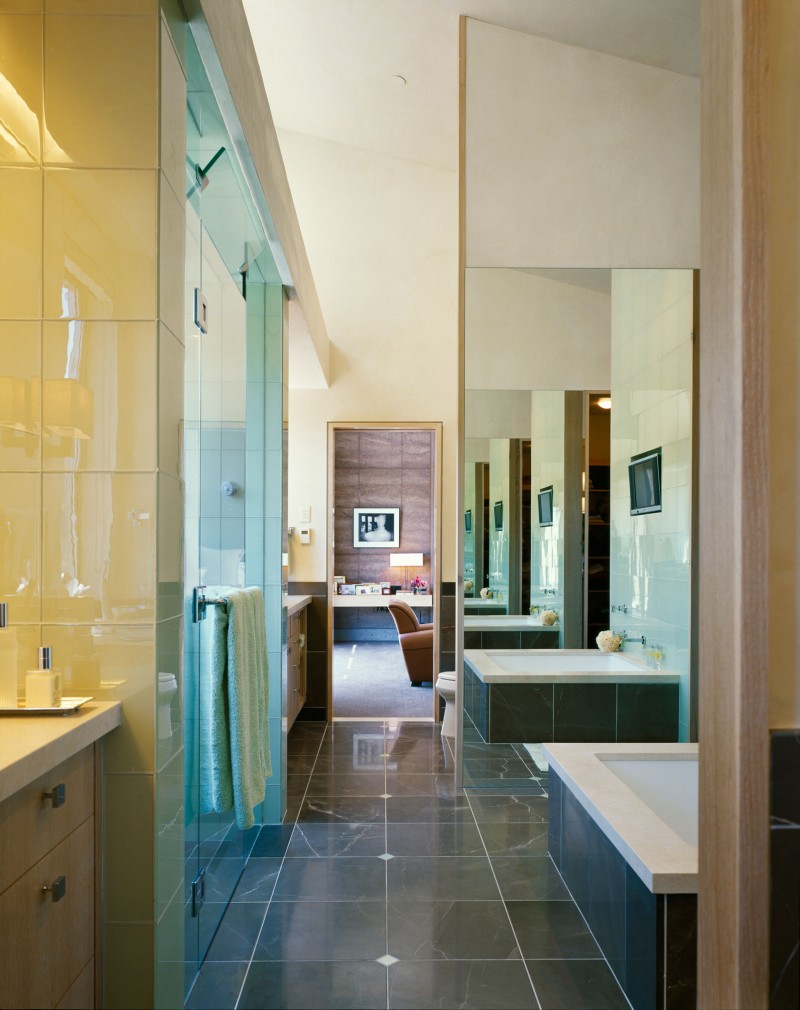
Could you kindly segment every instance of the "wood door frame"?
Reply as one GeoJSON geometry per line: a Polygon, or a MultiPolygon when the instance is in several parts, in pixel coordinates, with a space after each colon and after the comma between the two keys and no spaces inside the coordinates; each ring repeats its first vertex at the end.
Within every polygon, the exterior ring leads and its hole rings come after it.
{"type": "MultiPolygon", "coordinates": [[[[327,680],[326,718],[329,723],[334,719],[333,687],[333,609],[334,541],[335,433],[342,430],[373,431],[412,431],[427,430],[434,434],[433,498],[431,575],[433,602],[432,619],[435,623],[441,615],[442,549],[442,467],[443,421],[418,422],[406,421],[328,421],[327,456],[327,549],[326,553],[327,593],[327,680]]],[[[431,716],[435,721],[438,717],[438,694],[435,686],[440,666],[440,634],[435,630],[434,639],[433,697],[431,716]]]]}

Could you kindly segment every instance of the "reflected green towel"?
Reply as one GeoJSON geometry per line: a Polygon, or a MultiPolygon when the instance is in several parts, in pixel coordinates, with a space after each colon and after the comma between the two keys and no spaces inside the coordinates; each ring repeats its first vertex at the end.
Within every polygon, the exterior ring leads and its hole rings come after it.
{"type": "Polygon", "coordinates": [[[236,589],[209,586],[206,591],[209,597],[225,599],[228,606],[209,606],[200,627],[200,813],[225,813],[234,807],[238,827],[244,830],[254,825],[253,808],[264,800],[266,779],[272,775],[269,749],[268,696],[268,665],[263,594],[259,588],[236,589]]]}
{"type": "Polygon", "coordinates": [[[230,740],[230,760],[234,808],[238,827],[244,831],[254,825],[254,808],[265,799],[265,780],[272,775],[269,746],[268,701],[268,663],[263,594],[258,587],[223,591],[228,604],[227,663],[227,692],[230,740]]]}

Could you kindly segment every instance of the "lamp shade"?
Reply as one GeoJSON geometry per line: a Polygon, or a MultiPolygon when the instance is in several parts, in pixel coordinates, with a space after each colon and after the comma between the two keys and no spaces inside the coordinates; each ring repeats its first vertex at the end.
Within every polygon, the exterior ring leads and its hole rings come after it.
{"type": "Polygon", "coordinates": [[[390,567],[421,567],[424,563],[424,558],[422,553],[392,553],[390,556],[390,567]]]}

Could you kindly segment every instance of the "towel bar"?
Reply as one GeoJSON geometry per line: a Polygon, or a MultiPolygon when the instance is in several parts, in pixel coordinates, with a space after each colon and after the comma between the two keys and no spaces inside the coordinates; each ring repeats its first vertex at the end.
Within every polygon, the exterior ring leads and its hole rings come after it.
{"type": "Polygon", "coordinates": [[[206,587],[204,584],[193,588],[192,611],[192,619],[193,623],[197,623],[205,619],[206,613],[207,606],[221,606],[226,607],[228,602],[224,599],[209,599],[204,594],[206,587]]]}

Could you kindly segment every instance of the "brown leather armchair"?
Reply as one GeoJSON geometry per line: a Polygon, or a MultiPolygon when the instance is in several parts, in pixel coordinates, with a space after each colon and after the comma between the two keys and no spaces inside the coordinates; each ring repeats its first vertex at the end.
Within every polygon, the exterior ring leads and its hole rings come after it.
{"type": "Polygon", "coordinates": [[[387,606],[396,625],[400,644],[409,678],[413,687],[425,682],[433,682],[433,660],[434,624],[420,624],[412,608],[404,601],[393,601],[387,606]]]}

